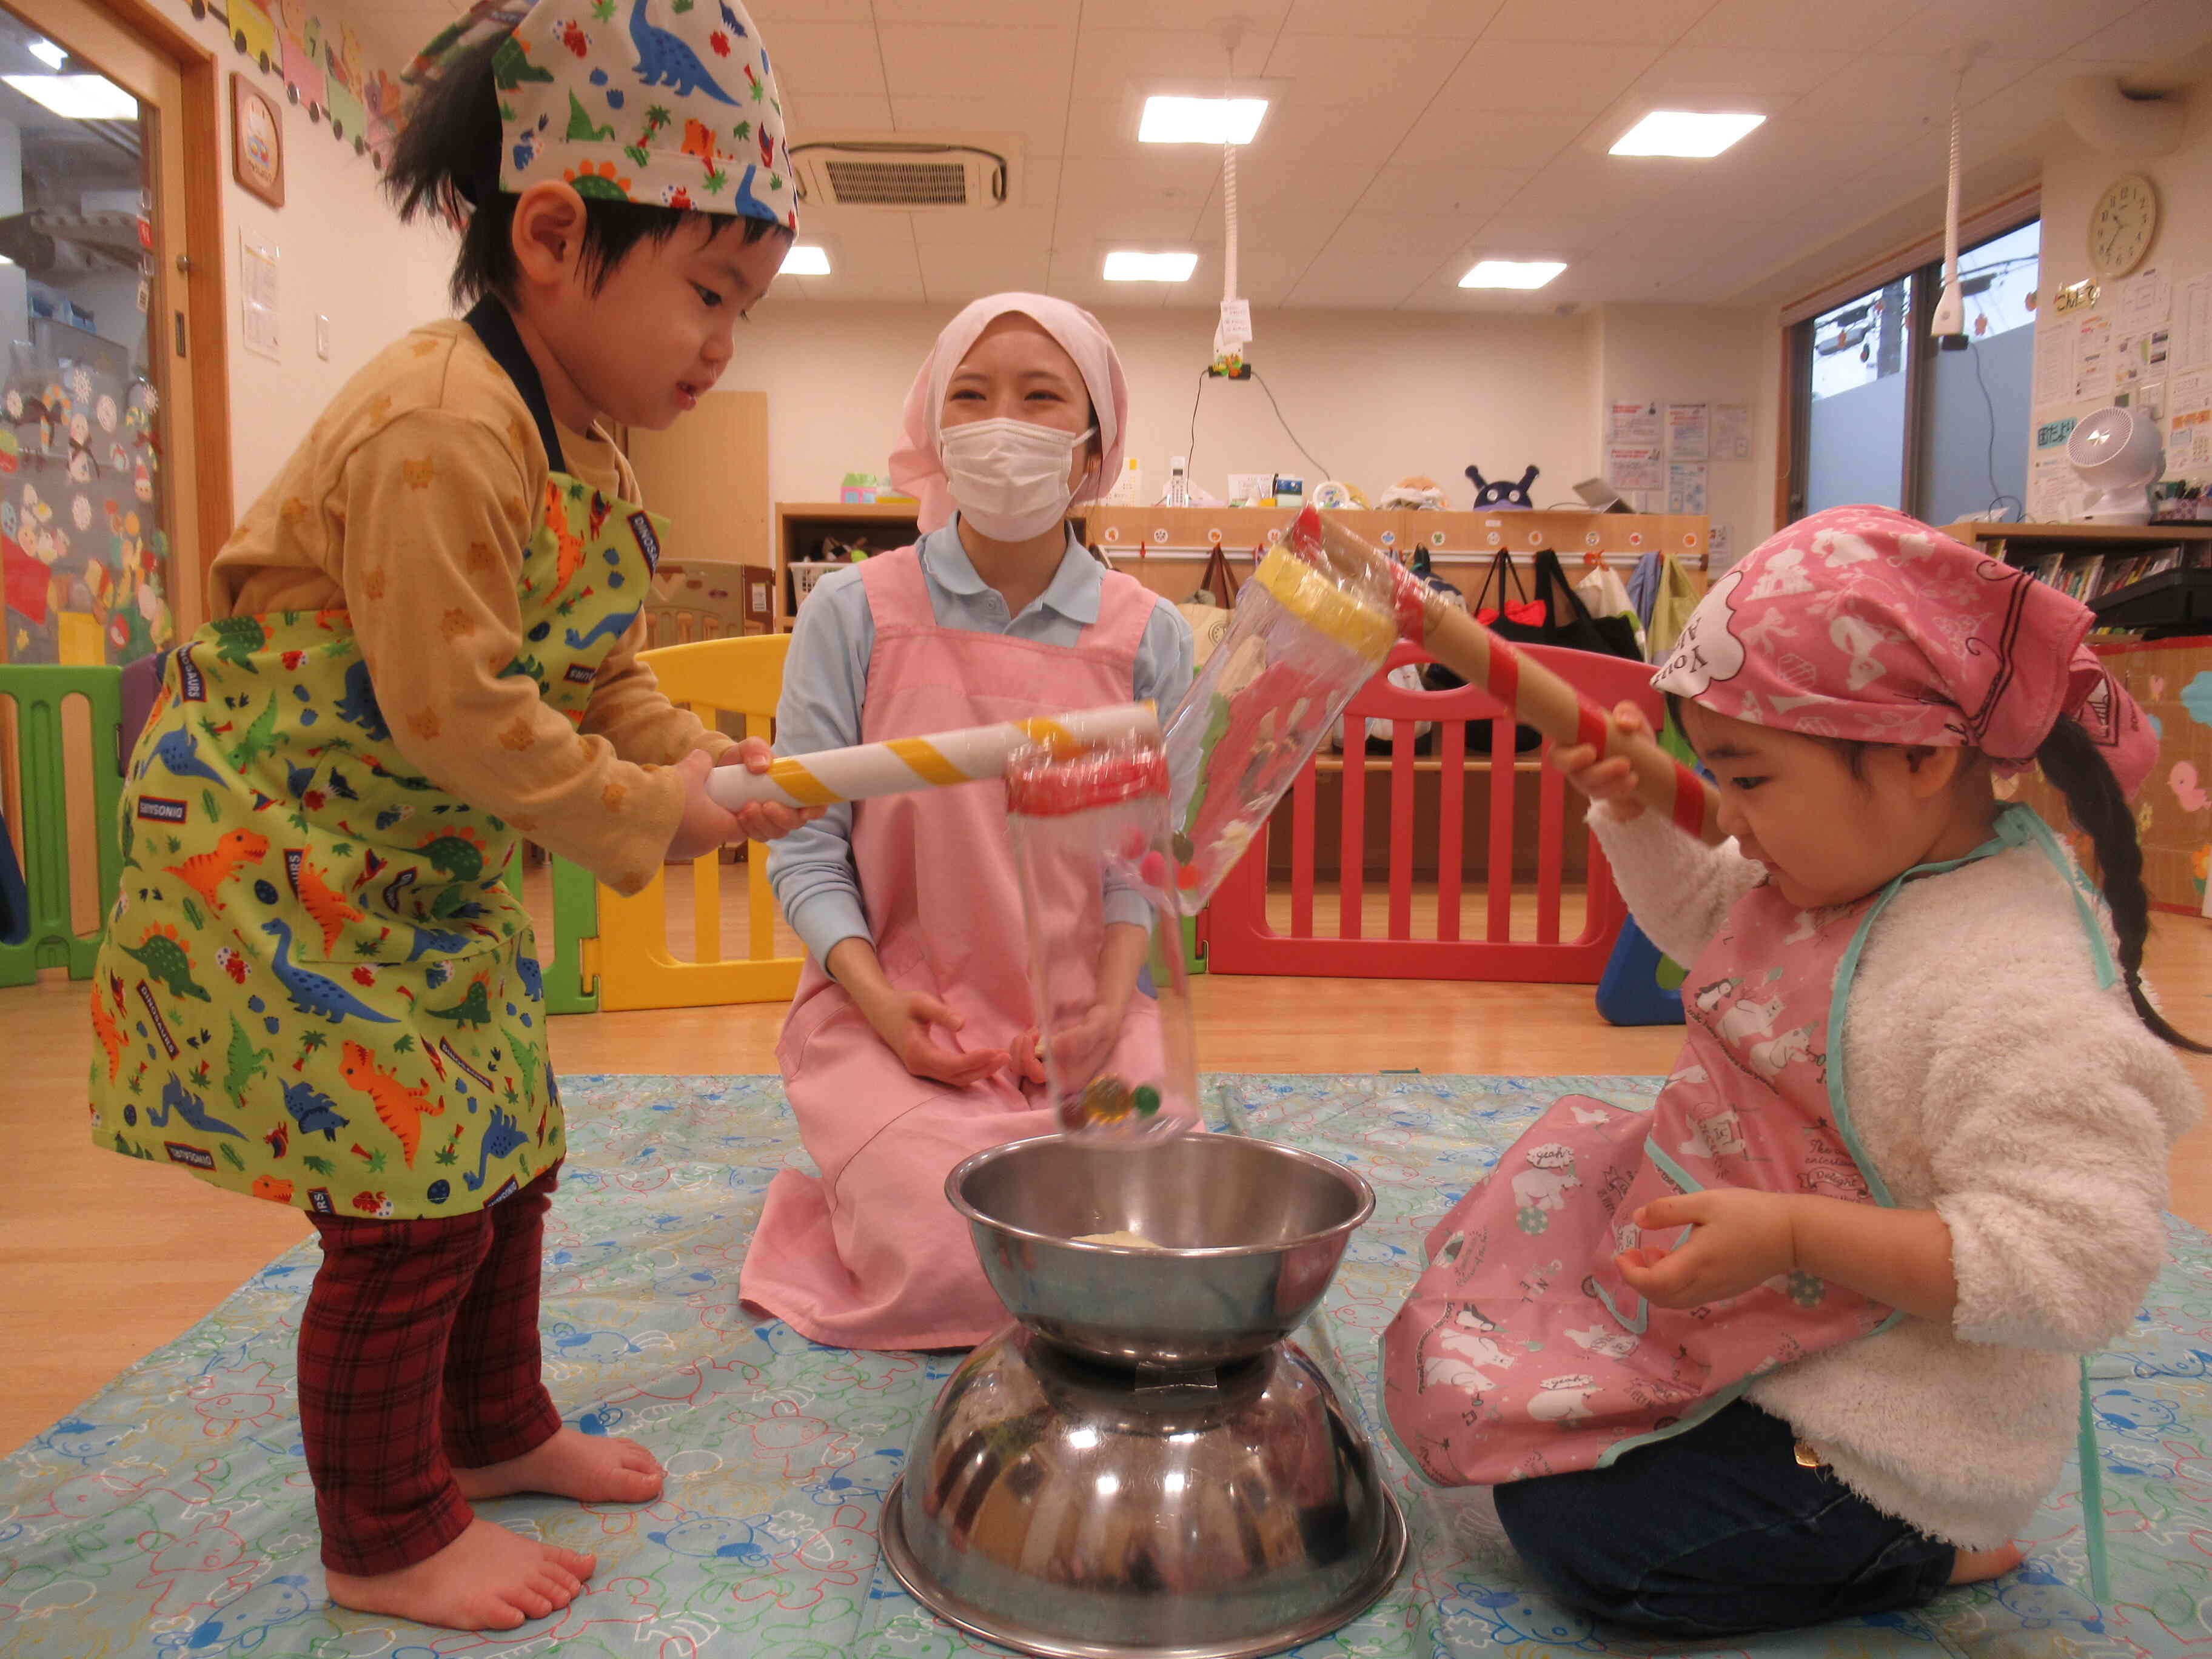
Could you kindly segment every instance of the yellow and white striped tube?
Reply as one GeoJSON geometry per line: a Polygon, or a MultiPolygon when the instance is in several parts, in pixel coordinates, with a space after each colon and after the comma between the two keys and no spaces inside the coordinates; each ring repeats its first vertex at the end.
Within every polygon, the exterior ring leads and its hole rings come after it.
{"type": "Polygon", "coordinates": [[[1010,757],[1026,746],[1042,743],[1064,752],[1142,736],[1158,738],[1160,728],[1156,709],[1151,702],[1139,702],[808,754],[775,758],[769,773],[757,775],[735,763],[715,769],[707,785],[708,795],[729,810],[763,802],[797,806],[823,805],[1001,776],[1010,757]]]}

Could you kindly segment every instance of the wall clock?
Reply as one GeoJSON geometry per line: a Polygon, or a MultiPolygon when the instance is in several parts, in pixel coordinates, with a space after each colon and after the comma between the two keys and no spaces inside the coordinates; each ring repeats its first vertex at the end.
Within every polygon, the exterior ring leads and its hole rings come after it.
{"type": "Polygon", "coordinates": [[[2138,173],[2118,178],[2105,190],[2093,210],[2088,228],[2088,252],[2098,274],[2107,278],[2123,276],[2134,270],[2144,259],[2156,235],[2159,215],[2158,198],[2151,180],[2138,173]]]}

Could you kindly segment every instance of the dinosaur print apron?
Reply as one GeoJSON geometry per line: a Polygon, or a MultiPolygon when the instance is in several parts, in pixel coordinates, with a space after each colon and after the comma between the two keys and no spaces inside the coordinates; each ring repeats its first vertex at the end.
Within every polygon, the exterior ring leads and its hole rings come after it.
{"type": "MultiPolygon", "coordinates": [[[[408,1218],[476,1211],[509,1195],[563,1155],[562,1119],[544,1038],[542,978],[526,912],[504,883],[519,844],[513,828],[420,776],[393,742],[345,611],[232,617],[211,623],[173,653],[125,781],[122,883],[94,975],[91,1124],[94,1142],[129,1156],[180,1164],[215,1184],[324,1213],[408,1218]]],[[[543,388],[504,308],[487,301],[468,319],[534,410],[552,471],[518,586],[526,645],[505,672],[531,677],[546,702],[580,725],[599,665],[633,620],[648,588],[665,524],[567,475],[543,388]]]]}
{"type": "Polygon", "coordinates": [[[1607,1465],[1629,1449],[1689,1430],[1741,1395],[1759,1376],[1815,1352],[1875,1334],[1899,1316],[1856,1292],[1798,1272],[1726,1300],[1678,1310],[1648,1304],[1621,1278],[1613,1257],[1643,1242],[1677,1248],[1692,1229],[1670,1229],[1645,1241],[1631,1218],[1642,1205],[1675,1194],[1723,1186],[1890,1205],[1893,1200],[1851,1130],[1841,1048],[1850,990],[1870,927],[1903,885],[2034,841],[2068,878],[2100,963],[2110,961],[2080,878],[2035,814],[2016,807],[2000,814],[1994,838],[1962,860],[1915,868],[1854,905],[1800,912],[1766,883],[1739,902],[1684,981],[1686,1038],[1679,1068],[1648,1109],[1577,1097],[1561,1098],[1427,1235],[1427,1267],[1382,1339],[1385,1416],[1408,1459],[1440,1485],[1488,1485],[1607,1465]]]}

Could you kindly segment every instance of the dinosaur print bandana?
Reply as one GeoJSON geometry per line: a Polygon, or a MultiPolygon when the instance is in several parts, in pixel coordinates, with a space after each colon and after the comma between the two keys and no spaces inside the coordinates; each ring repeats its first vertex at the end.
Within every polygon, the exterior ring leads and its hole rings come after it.
{"type": "Polygon", "coordinates": [[[484,40],[506,36],[495,64],[504,139],[500,188],[515,194],[542,180],[567,180],[585,196],[761,219],[797,230],[796,191],[782,109],[764,43],[738,0],[480,0],[470,14],[434,39],[407,70],[410,82],[426,80],[484,40]]]}
{"type": "Polygon", "coordinates": [[[1804,735],[1887,744],[1976,747],[2005,774],[2024,770],[2061,717],[2073,719],[2092,735],[2126,793],[2135,794],[2157,759],[2157,737],[2140,708],[2081,642],[2094,620],[2088,609],[2051,586],[1892,509],[1861,505],[1829,509],[1789,526],[1758,547],[1712,586],[1652,683],[1723,715],[1804,735]]]}

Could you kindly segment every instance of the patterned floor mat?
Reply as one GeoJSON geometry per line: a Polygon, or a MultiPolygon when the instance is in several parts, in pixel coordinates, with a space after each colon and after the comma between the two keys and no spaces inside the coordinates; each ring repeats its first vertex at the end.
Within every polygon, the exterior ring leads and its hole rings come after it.
{"type": "MultiPolygon", "coordinates": [[[[503,1499],[484,1511],[508,1526],[600,1555],[588,1593],[563,1613],[507,1635],[455,1635],[334,1610],[325,1602],[291,1389],[295,1328],[316,1257],[312,1243],[280,1258],[178,1341],[134,1366],[74,1416],[0,1463],[0,1653],[9,1659],[426,1658],[550,1654],[566,1659],[919,1659],[983,1651],[909,1601],[880,1563],[875,1533],[882,1497],[951,1362],[940,1356],[850,1354],[812,1346],[777,1322],[757,1327],[736,1307],[737,1272],[767,1182],[798,1151],[775,1079],[573,1078],[571,1158],[550,1224],[545,1285],[546,1373],[556,1400],[585,1429],[638,1436],[668,1462],[667,1498],[648,1508],[592,1510],[551,1500],[503,1499]]],[[[2212,1239],[2172,1223],[2173,1257],[2130,1338],[2096,1368],[2113,1595],[2103,1607],[2090,1601],[2074,1474],[2047,1501],[2023,1571],[1996,1584],[1951,1593],[1922,1613],[1836,1626],[1717,1651],[1826,1659],[1950,1653],[1978,1659],[2212,1653],[2212,1239]]],[[[1645,1100],[1656,1079],[1385,1078],[1219,1077],[1209,1087],[1218,1126],[1297,1144],[1352,1164],[1375,1184],[1379,1204],[1304,1340],[1375,1433],[1375,1340],[1413,1276],[1420,1232],[1547,1104],[1564,1093],[1645,1100]]],[[[1298,1652],[1313,1659],[1555,1652],[1687,1655],[1621,1638],[1556,1607],[1527,1583],[1481,1493],[1436,1494],[1407,1474],[1376,1433],[1409,1510],[1413,1562],[1374,1611],[1298,1652]]]]}

